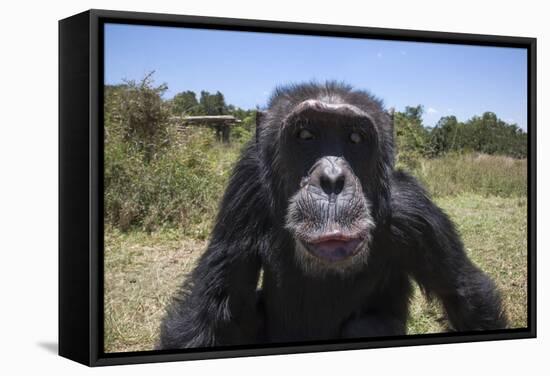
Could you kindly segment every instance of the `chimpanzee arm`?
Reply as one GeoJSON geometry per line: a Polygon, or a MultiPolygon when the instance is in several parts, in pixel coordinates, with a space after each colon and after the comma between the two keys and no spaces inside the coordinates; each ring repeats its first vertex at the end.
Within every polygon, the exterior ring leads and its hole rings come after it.
{"type": "Polygon", "coordinates": [[[442,210],[437,207],[413,178],[397,171],[394,175],[394,188],[392,192],[392,221],[391,225],[392,237],[400,242],[400,248],[404,250],[403,258],[404,266],[410,274],[428,295],[433,294],[441,300],[453,330],[460,331],[497,329],[506,327],[507,322],[499,294],[493,281],[469,260],[465,252],[461,241],[452,223],[442,210]]]}
{"type": "Polygon", "coordinates": [[[259,260],[258,251],[264,238],[262,234],[268,226],[266,224],[265,206],[261,203],[260,185],[254,158],[245,156],[236,167],[221,204],[217,220],[208,248],[199,260],[198,264],[173,301],[161,325],[159,349],[168,349],[254,343],[257,339],[262,320],[257,308],[256,289],[261,265],[259,260]]]}

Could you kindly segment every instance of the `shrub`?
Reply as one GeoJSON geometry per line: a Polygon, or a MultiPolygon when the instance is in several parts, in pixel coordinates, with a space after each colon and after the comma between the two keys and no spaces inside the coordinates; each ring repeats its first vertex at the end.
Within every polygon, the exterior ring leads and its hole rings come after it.
{"type": "Polygon", "coordinates": [[[165,105],[161,97],[166,86],[152,86],[152,79],[148,76],[138,84],[130,81],[118,86],[105,87],[104,187],[104,216],[106,225],[118,227],[122,232],[133,228],[151,231],[164,227],[180,228],[185,234],[204,239],[208,233],[227,179],[242,144],[250,138],[250,133],[239,135],[238,140],[228,147],[216,142],[212,129],[188,127],[185,132],[178,131],[175,126],[169,124],[165,105]]]}
{"type": "Polygon", "coordinates": [[[201,239],[207,236],[226,182],[239,150],[236,146],[227,148],[216,142],[214,133],[208,129],[197,128],[182,137],[167,150],[146,163],[144,155],[127,149],[122,142],[105,149],[105,219],[108,224],[118,227],[124,231],[135,228],[151,231],[164,227],[178,227],[186,234],[201,239]]]}

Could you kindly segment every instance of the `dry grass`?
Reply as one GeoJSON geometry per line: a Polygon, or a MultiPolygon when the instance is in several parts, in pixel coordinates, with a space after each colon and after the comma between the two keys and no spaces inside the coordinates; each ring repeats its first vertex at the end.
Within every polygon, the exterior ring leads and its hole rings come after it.
{"type": "MultiPolygon", "coordinates": [[[[455,222],[462,237],[467,253],[474,263],[491,276],[496,283],[502,295],[505,309],[508,315],[511,328],[517,328],[526,327],[527,323],[527,201],[525,197],[510,198],[494,197],[484,197],[477,195],[466,194],[455,197],[448,197],[436,199],[437,203],[446,211],[455,222]]],[[[412,300],[411,315],[408,325],[409,334],[441,332],[446,329],[440,304],[436,301],[428,302],[416,287],[415,295],[412,300]]]]}
{"type": "Polygon", "coordinates": [[[413,172],[419,178],[434,197],[452,196],[465,193],[472,193],[487,196],[499,196],[504,197],[525,196],[527,192],[527,161],[523,159],[516,159],[504,156],[497,156],[481,154],[471,154],[455,155],[451,154],[437,159],[422,159],[418,161],[418,165],[413,172]]]}
{"type": "Polygon", "coordinates": [[[175,232],[154,233],[150,235],[143,233],[123,234],[111,228],[107,228],[105,239],[105,316],[105,352],[111,352],[151,350],[157,340],[160,319],[171,296],[195,264],[196,260],[206,247],[206,241],[200,241],[188,238],[179,238],[175,232]]]}
{"type": "MultiPolygon", "coordinates": [[[[181,236],[175,231],[163,231],[148,235],[141,232],[121,233],[111,228],[107,228],[105,242],[105,352],[120,352],[146,350],[151,350],[157,340],[159,323],[167,303],[206,246],[206,242],[181,236]]],[[[527,250],[526,201],[524,197],[514,198],[484,197],[477,195],[465,194],[455,197],[438,198],[437,202],[455,221],[463,238],[468,253],[474,262],[494,278],[503,295],[505,305],[512,327],[526,327],[527,287],[526,270],[527,250]]],[[[409,333],[431,333],[443,330],[441,311],[437,302],[427,302],[417,290],[411,306],[411,317],[408,324],[409,333]]]]}

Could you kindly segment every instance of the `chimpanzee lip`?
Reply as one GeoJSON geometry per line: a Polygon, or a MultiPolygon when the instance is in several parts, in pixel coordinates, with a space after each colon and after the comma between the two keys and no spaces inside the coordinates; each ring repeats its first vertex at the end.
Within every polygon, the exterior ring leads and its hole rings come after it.
{"type": "Polygon", "coordinates": [[[332,233],[324,234],[314,237],[313,237],[307,240],[307,243],[313,244],[317,244],[329,241],[335,241],[348,242],[356,239],[360,239],[360,237],[358,236],[345,235],[345,234],[339,232],[336,232],[332,233]]]}
{"type": "Polygon", "coordinates": [[[307,251],[311,254],[326,261],[332,262],[336,262],[344,260],[356,254],[361,248],[364,241],[363,237],[345,235],[340,233],[335,233],[333,234],[326,234],[302,241],[307,251]]]}

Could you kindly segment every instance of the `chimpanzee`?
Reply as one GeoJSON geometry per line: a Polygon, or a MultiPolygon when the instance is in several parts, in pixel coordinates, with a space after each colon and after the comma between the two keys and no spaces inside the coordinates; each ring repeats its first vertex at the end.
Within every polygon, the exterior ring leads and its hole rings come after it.
{"type": "Polygon", "coordinates": [[[236,166],[224,195],[208,247],[192,273],[173,300],[161,324],[160,349],[218,346],[405,335],[413,278],[424,292],[441,300],[452,331],[473,331],[505,328],[507,323],[500,296],[492,280],[469,260],[453,224],[412,176],[394,168],[393,119],[380,100],[368,93],[337,82],[293,84],[277,88],[270,100],[266,112],[258,112],[256,136],[247,146],[236,166]]]}

